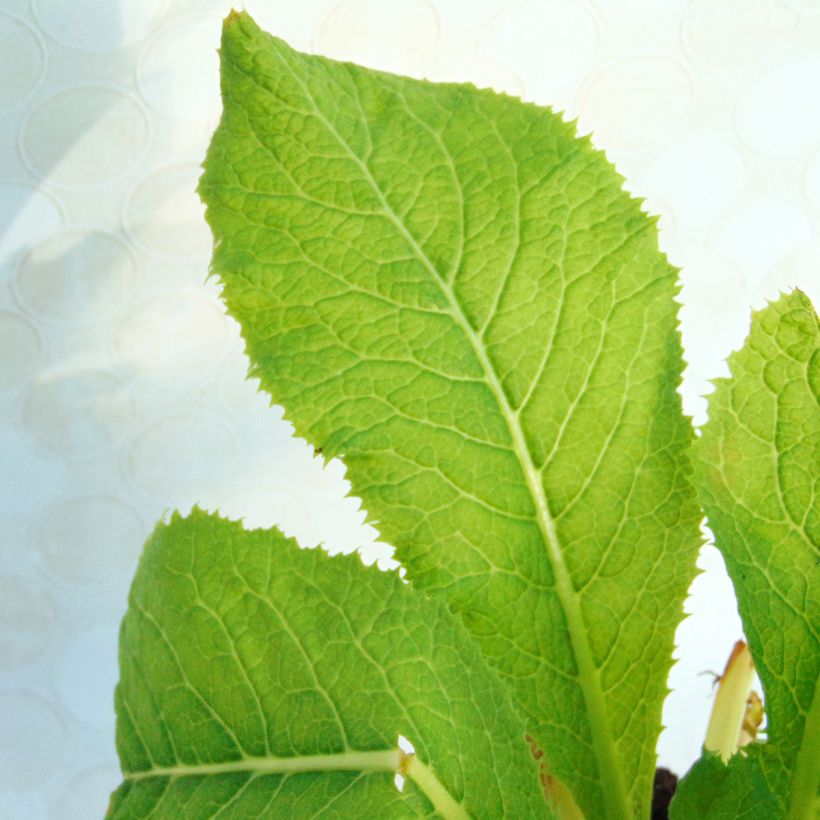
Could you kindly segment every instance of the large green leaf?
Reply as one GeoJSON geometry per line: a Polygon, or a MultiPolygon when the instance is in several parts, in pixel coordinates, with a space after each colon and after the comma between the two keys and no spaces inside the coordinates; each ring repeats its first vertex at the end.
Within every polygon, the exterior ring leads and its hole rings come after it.
{"type": "Polygon", "coordinates": [[[696,447],[696,467],[704,508],[734,585],[748,643],[764,689],[769,741],[755,753],[760,772],[778,805],[777,817],[812,818],[820,779],[820,504],[817,493],[820,480],[820,328],[809,298],[797,290],[753,316],[750,335],[744,347],[729,358],[731,379],[719,379],[709,401],[709,420],[696,447]]]}
{"type": "Polygon", "coordinates": [[[646,816],[673,638],[699,545],[698,511],[687,480],[690,433],[676,390],[682,368],[674,300],[676,273],[658,251],[654,223],[621,188],[621,179],[601,154],[551,111],[469,86],[415,81],[299,53],[261,31],[246,14],[232,14],[226,21],[221,49],[223,117],[211,144],[200,187],[216,242],[213,264],[229,310],[241,324],[253,370],[301,435],[329,456],[342,456],[354,491],[419,588],[443,593],[511,685],[535,740],[590,818],[646,816]]]}
{"type": "Polygon", "coordinates": [[[116,693],[118,750],[126,780],[113,797],[111,817],[126,818],[389,817],[542,817],[548,814],[521,720],[514,712],[507,689],[482,658],[477,647],[444,604],[414,592],[395,575],[364,567],[356,555],[331,558],[319,550],[303,551],[276,531],[245,531],[240,525],[195,510],[187,520],[175,515],[169,525],[160,525],[148,542],[132,588],[120,642],[121,679],[116,693]],[[415,744],[416,755],[405,760],[397,749],[399,733],[415,744]],[[403,794],[392,783],[397,769],[408,774],[403,794]]]}

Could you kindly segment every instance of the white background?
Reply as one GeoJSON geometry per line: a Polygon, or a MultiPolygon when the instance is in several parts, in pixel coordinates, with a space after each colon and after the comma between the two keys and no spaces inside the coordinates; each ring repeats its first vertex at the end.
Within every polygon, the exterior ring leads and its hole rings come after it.
{"type": "MultiPolygon", "coordinates": [[[[361,550],[384,563],[391,550],[362,525],[358,502],[346,496],[342,464],[323,469],[244,375],[246,367],[236,325],[223,314],[214,283],[205,284],[211,242],[193,188],[219,108],[216,48],[227,3],[215,0],[0,0],[0,817],[69,819],[101,816],[118,777],[113,741],[117,629],[141,544],[163,511],[197,502],[255,525],[278,524],[304,544],[361,550]]],[[[703,421],[708,378],[726,373],[722,358],[746,336],[750,308],[797,284],[818,301],[820,276],[820,3],[783,0],[520,0],[248,0],[246,6],[263,26],[300,48],[417,76],[473,81],[561,109],[590,131],[650,210],[661,215],[661,245],[682,271],[681,324],[688,365],[682,390],[687,411],[703,421]]],[[[680,640],[659,750],[661,761],[681,773],[698,754],[710,705],[711,679],[698,673],[721,669],[740,630],[731,591],[714,548],[705,548],[680,640]]]]}

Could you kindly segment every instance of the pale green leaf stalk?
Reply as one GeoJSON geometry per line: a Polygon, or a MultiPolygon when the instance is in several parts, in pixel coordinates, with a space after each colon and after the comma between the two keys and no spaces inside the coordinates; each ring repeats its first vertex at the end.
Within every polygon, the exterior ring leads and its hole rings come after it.
{"type": "Polygon", "coordinates": [[[738,641],[730,657],[725,670],[718,683],[718,689],[707,729],[704,745],[705,750],[717,752],[725,763],[738,751],[749,696],[751,692],[755,671],[750,652],[744,642],[738,641]]]}
{"type": "Polygon", "coordinates": [[[120,682],[116,690],[117,744],[125,779],[112,798],[111,818],[182,818],[437,817],[446,819],[548,817],[534,762],[524,741],[524,723],[514,712],[509,693],[442,600],[431,600],[402,583],[397,575],[364,567],[357,556],[330,557],[320,550],[301,550],[277,531],[247,531],[239,524],[196,510],[186,520],[177,515],[158,527],[146,546],[132,589],[120,639],[120,682]],[[398,748],[399,734],[413,742],[416,752],[409,756],[398,748]],[[407,777],[403,793],[393,782],[396,773],[407,777]]]}
{"type": "Polygon", "coordinates": [[[300,53],[260,31],[248,15],[233,13],[225,22],[221,51],[223,117],[210,147],[200,188],[216,243],[213,263],[229,312],[240,322],[252,370],[304,439],[346,464],[347,476],[384,540],[393,545],[415,588],[443,595],[508,682],[549,767],[590,819],[648,816],[657,739],[675,631],[699,546],[699,511],[688,481],[691,432],[676,391],[682,368],[675,299],[677,274],[658,250],[654,223],[622,189],[622,179],[590,142],[552,111],[470,86],[416,81],[300,53]]]}
{"type": "Polygon", "coordinates": [[[709,785],[710,776],[740,780],[733,788],[748,795],[755,791],[762,813],[754,816],[798,820],[814,819],[820,776],[820,521],[818,486],[820,479],[820,328],[810,300],[797,290],[753,315],[750,335],[744,347],[728,359],[732,378],[718,380],[709,401],[709,419],[696,446],[696,467],[704,508],[734,585],[748,643],[763,686],[767,723],[767,743],[749,746],[749,760],[718,769],[713,761],[697,765],[694,777],[699,787],[689,786],[674,802],[680,818],[698,816],[682,795],[693,797],[709,785]],[[760,799],[761,788],[770,795],[774,810],[760,799]]]}

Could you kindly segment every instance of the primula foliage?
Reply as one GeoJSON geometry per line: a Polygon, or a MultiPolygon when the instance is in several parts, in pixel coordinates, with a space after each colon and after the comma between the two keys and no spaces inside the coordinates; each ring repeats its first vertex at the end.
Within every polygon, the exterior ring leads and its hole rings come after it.
{"type": "Polygon", "coordinates": [[[698,763],[691,775],[703,788],[688,787],[676,800],[674,817],[706,816],[694,807],[710,782],[710,773],[726,785],[714,790],[716,816],[810,818],[820,783],[820,694],[820,505],[817,498],[820,479],[820,325],[809,299],[798,290],[753,316],[751,333],[744,347],[729,358],[732,378],[719,380],[709,402],[709,419],[695,448],[697,479],[707,517],[735,586],[744,629],[764,689],[768,726],[768,742],[754,749],[747,761],[733,761],[725,768],[716,760],[698,763]],[[740,811],[743,801],[756,808],[740,811]]]}
{"type": "Polygon", "coordinates": [[[208,153],[200,188],[216,243],[212,269],[222,282],[225,302],[242,327],[254,373],[304,438],[328,455],[342,457],[351,483],[385,540],[394,545],[414,587],[445,597],[507,682],[554,774],[570,786],[590,817],[629,816],[648,812],[661,710],[674,636],[699,545],[699,512],[687,479],[690,433],[676,389],[682,367],[674,300],[676,272],[658,251],[654,224],[621,188],[622,180],[602,155],[553,112],[471,86],[427,83],[300,54],[238,14],[226,22],[221,51],[224,113],[208,153]]]}
{"type": "MultiPolygon", "coordinates": [[[[135,580],[122,638],[117,738],[126,778],[111,808],[116,816],[151,816],[534,817],[556,810],[562,817],[615,818],[649,817],[660,718],[675,634],[699,545],[700,513],[689,464],[694,435],[676,393],[683,365],[677,326],[676,272],[658,250],[655,226],[603,155],[554,112],[468,85],[428,83],[299,53],[260,30],[247,14],[232,13],[225,22],[221,51],[223,115],[208,152],[200,187],[215,241],[212,269],[246,342],[252,372],[305,440],[345,463],[353,491],[406,570],[407,585],[347,558],[300,552],[276,532],[251,532],[200,512],[156,530],[135,580]],[[545,801],[525,736],[539,754],[551,807],[545,801]],[[415,743],[415,756],[397,752],[398,733],[415,743]],[[391,785],[396,770],[408,778],[403,793],[391,785]]],[[[800,769],[816,740],[816,508],[810,459],[817,442],[816,374],[798,385],[818,342],[802,338],[812,308],[798,297],[803,317],[759,334],[769,312],[757,318],[753,349],[765,358],[715,395],[716,415],[698,451],[704,502],[735,578],[753,653],[773,703],[772,722],[783,720],[776,761],[762,767],[771,798],[782,812],[812,791],[800,769]],[[733,390],[748,421],[722,413],[733,390]],[[798,644],[811,640],[814,659],[801,662],[798,644]]]]}
{"type": "Polygon", "coordinates": [[[523,723],[513,710],[507,690],[443,602],[412,591],[395,575],[364,567],[357,556],[330,557],[318,550],[301,550],[277,531],[245,531],[242,526],[195,510],[190,517],[161,524],[148,542],[131,593],[121,635],[121,679],[117,689],[118,747],[126,780],[113,797],[111,815],[116,818],[167,817],[435,817],[433,798],[449,817],[549,817],[537,780],[535,762],[523,741],[523,723]],[[393,783],[400,734],[410,740],[437,783],[426,791],[410,776],[402,793],[393,783]]]}

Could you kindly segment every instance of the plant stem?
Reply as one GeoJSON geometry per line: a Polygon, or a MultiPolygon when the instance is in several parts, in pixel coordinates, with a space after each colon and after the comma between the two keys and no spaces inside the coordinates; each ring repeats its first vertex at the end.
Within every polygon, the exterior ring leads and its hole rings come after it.
{"type": "Polygon", "coordinates": [[[755,671],[751,656],[745,642],[739,640],[735,645],[720,680],[718,691],[713,707],[704,745],[707,750],[718,752],[725,763],[738,750],[740,734],[755,671]]]}
{"type": "Polygon", "coordinates": [[[400,767],[400,772],[411,778],[432,803],[437,813],[447,820],[469,820],[469,816],[462,807],[439,781],[433,771],[414,755],[406,755],[400,767]]]}

